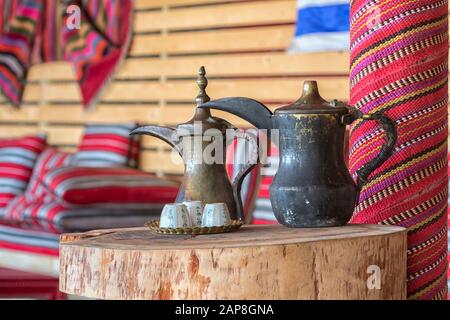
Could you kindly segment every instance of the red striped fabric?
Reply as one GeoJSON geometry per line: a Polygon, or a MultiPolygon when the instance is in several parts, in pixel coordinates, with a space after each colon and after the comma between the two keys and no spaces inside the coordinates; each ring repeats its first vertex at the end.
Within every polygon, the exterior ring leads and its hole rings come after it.
{"type": "Polygon", "coordinates": [[[53,148],[47,148],[39,157],[34,168],[32,176],[26,191],[25,196],[30,200],[43,198],[47,193],[45,188],[40,182],[44,175],[44,174],[53,169],[70,165],[72,158],[72,153],[63,152],[53,148]]]}
{"type": "Polygon", "coordinates": [[[135,169],[123,168],[93,168],[63,167],[49,172],[43,177],[42,182],[49,191],[59,200],[70,205],[93,205],[100,204],[104,206],[117,207],[125,209],[129,206],[163,204],[173,202],[178,192],[179,183],[166,179],[161,179],[152,174],[144,173],[135,169]]]}
{"type": "MultiPolygon", "coordinates": [[[[8,224],[25,225],[29,228],[34,227],[54,233],[81,231],[103,228],[132,227],[142,225],[151,218],[157,218],[163,206],[174,201],[178,192],[178,183],[133,169],[125,168],[98,168],[66,167],[65,166],[40,173],[34,188],[30,188],[29,193],[15,198],[5,210],[4,217],[8,224]]],[[[44,165],[51,156],[50,151],[42,160],[41,164],[44,165]]],[[[64,153],[59,153],[60,157],[52,158],[60,160],[64,157],[64,153]]],[[[57,151],[53,156],[58,155],[57,151]]]]}
{"type": "MultiPolygon", "coordinates": [[[[383,112],[397,123],[398,141],[393,156],[371,175],[367,185],[362,190],[359,204],[354,212],[353,223],[374,223],[398,225],[408,228],[408,249],[407,286],[409,299],[443,299],[447,297],[447,274],[448,270],[447,255],[447,207],[448,179],[446,165],[448,125],[447,113],[448,91],[448,0],[385,1],[355,0],[351,4],[351,20],[350,103],[365,113],[383,112]]],[[[350,166],[352,174],[377,155],[384,141],[384,133],[375,122],[356,122],[352,127],[350,147],[350,166]]]]}
{"type": "MultiPolygon", "coordinates": [[[[149,220],[158,218],[165,203],[140,203],[132,206],[128,205],[114,207],[110,204],[106,204],[98,203],[86,206],[80,205],[75,206],[61,203],[55,200],[38,199],[30,200],[23,196],[19,196],[7,208],[6,213],[9,219],[8,224],[13,225],[41,230],[52,233],[77,232],[107,228],[121,228],[142,226],[149,220]]],[[[173,202],[174,198],[169,201],[173,202]]]]}
{"type": "Polygon", "coordinates": [[[0,298],[13,299],[23,299],[21,298],[30,299],[55,300],[65,299],[67,297],[58,290],[59,283],[58,278],[20,271],[0,268],[0,298]]]}
{"type": "Polygon", "coordinates": [[[3,0],[1,1],[0,2],[0,34],[3,34],[6,30],[12,18],[13,13],[16,9],[16,6],[18,6],[21,0],[3,0]]]}
{"type": "Polygon", "coordinates": [[[140,136],[136,135],[132,136],[128,135],[136,126],[136,124],[126,124],[118,125],[90,125],[86,126],[81,142],[78,147],[78,151],[74,155],[72,165],[76,166],[91,167],[118,167],[123,166],[135,168],[138,167],[138,161],[140,150],[140,136]]]}
{"type": "Polygon", "coordinates": [[[39,155],[46,147],[46,136],[31,136],[18,139],[0,140],[0,220],[2,216],[2,212],[9,202],[19,195],[23,193],[27,187],[29,181],[32,174],[33,168],[39,155]]]}
{"type": "Polygon", "coordinates": [[[56,256],[59,254],[59,235],[40,228],[35,227],[4,225],[0,224],[0,248],[3,248],[16,251],[28,252],[45,255],[56,256]]]}
{"type": "Polygon", "coordinates": [[[44,230],[54,233],[81,231],[100,228],[128,227],[141,225],[151,217],[157,216],[165,203],[173,202],[178,192],[178,183],[164,179],[129,168],[107,168],[75,167],[71,166],[73,155],[49,147],[39,157],[33,172],[33,176],[24,195],[19,196],[12,200],[5,210],[4,215],[5,222],[44,230]]]}
{"type": "MultiPolygon", "coordinates": [[[[449,263],[448,266],[448,277],[447,281],[448,285],[448,299],[450,299],[450,245],[448,248],[447,262],[449,263]]],[[[450,239],[450,209],[448,209],[447,212],[447,216],[448,220],[447,225],[447,239],[450,239]]],[[[450,177],[450,155],[448,155],[448,165],[449,163],[448,170],[448,174],[450,177]]],[[[450,205],[450,195],[448,195],[448,205],[450,205]]],[[[448,181],[448,185],[450,186],[450,178],[448,181]]]]}
{"type": "Polygon", "coordinates": [[[0,78],[0,90],[11,103],[17,106],[21,104],[27,75],[30,67],[35,64],[62,60],[70,62],[74,69],[81,91],[83,105],[87,108],[93,107],[98,100],[102,90],[114,74],[115,70],[124,60],[130,47],[132,35],[132,23],[133,1],[127,0],[52,1],[42,0],[0,0],[0,7],[0,78]],[[74,18],[72,14],[66,14],[66,10],[71,3],[80,6],[80,28],[72,28],[68,22],[74,18]]]}

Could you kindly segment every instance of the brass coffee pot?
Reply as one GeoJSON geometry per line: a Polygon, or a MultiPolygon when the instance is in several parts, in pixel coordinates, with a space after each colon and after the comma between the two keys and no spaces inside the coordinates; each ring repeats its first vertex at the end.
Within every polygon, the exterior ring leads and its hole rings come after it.
{"type": "Polygon", "coordinates": [[[201,108],[197,107],[211,100],[205,90],[208,84],[205,68],[201,67],[199,71],[199,76],[197,81],[200,91],[196,99],[196,107],[193,118],[188,122],[180,124],[175,128],[164,127],[152,125],[137,128],[130,134],[142,134],[156,137],[166,142],[174,148],[181,156],[185,165],[185,174],[176,200],[177,204],[186,201],[201,201],[205,203],[225,203],[229,210],[231,218],[244,220],[243,206],[240,192],[242,183],[245,177],[257,163],[257,145],[256,138],[249,134],[236,131],[235,127],[224,119],[212,116],[208,108],[201,108]],[[235,137],[246,138],[252,145],[253,149],[249,163],[245,164],[234,179],[230,183],[225,166],[227,144],[235,137]],[[212,160],[205,159],[213,143],[217,143],[221,146],[219,151],[212,160]],[[232,132],[233,134],[226,134],[232,132]]]}
{"type": "Polygon", "coordinates": [[[270,189],[271,205],[277,220],[282,224],[289,227],[327,227],[344,225],[350,220],[363,186],[371,173],[385,162],[393,152],[397,137],[395,123],[390,119],[381,113],[364,115],[357,109],[336,101],[329,103],[320,96],[316,81],[305,81],[303,90],[303,94],[295,103],[278,109],[273,113],[260,102],[247,98],[225,98],[203,104],[200,108],[209,108],[227,111],[244,119],[261,129],[278,130],[280,158],[279,167],[270,189]],[[355,184],[346,166],[344,155],[344,138],[346,126],[357,119],[378,121],[383,127],[387,136],[387,141],[376,158],[357,171],[357,183],[355,184]]]}

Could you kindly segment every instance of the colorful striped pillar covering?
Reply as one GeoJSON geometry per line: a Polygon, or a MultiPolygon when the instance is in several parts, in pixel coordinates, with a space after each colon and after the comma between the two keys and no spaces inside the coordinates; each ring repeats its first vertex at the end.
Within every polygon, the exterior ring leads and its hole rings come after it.
{"type": "MultiPolygon", "coordinates": [[[[352,223],[376,223],[402,226],[408,228],[408,247],[407,286],[409,299],[445,299],[447,295],[447,247],[447,119],[448,85],[448,0],[352,0],[351,5],[350,48],[351,52],[350,71],[351,104],[365,113],[383,111],[397,123],[398,141],[393,156],[370,176],[368,183],[363,189],[352,219],[352,223]]],[[[375,122],[358,122],[353,124],[351,130],[350,153],[350,169],[355,178],[357,169],[376,156],[385,140],[384,132],[375,122]]]]}

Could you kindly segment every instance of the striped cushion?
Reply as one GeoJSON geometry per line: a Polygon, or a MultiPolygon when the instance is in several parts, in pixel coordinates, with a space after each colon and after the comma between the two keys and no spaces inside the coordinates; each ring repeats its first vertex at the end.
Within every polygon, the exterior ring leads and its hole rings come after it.
{"type": "Polygon", "coordinates": [[[154,175],[142,172],[138,170],[126,168],[103,168],[64,167],[50,171],[44,175],[42,182],[47,189],[60,201],[68,205],[87,206],[98,206],[112,208],[119,208],[123,210],[133,208],[150,209],[155,207],[160,207],[164,204],[169,203],[174,201],[178,192],[179,184],[174,181],[158,178],[154,175]]]}
{"type": "Polygon", "coordinates": [[[17,251],[22,251],[41,254],[57,256],[59,253],[59,235],[57,234],[42,230],[23,227],[8,226],[0,224],[0,248],[17,251]]]}
{"type": "Polygon", "coordinates": [[[44,187],[40,182],[44,174],[50,170],[69,165],[72,159],[72,154],[65,152],[63,152],[53,148],[47,148],[39,157],[37,161],[29,184],[25,194],[28,200],[32,200],[36,198],[44,197],[47,193],[44,187]]]}
{"type": "MultiPolygon", "coordinates": [[[[227,149],[226,162],[226,167],[229,177],[233,179],[247,162],[249,157],[249,153],[251,150],[248,142],[244,139],[235,139],[227,149]]],[[[243,204],[244,214],[246,217],[251,218],[253,214],[260,178],[260,166],[258,165],[246,176],[242,184],[241,191],[241,195],[243,204]]]]}
{"type": "Polygon", "coordinates": [[[48,232],[55,233],[85,231],[95,229],[132,227],[141,226],[150,219],[158,217],[164,204],[163,203],[145,204],[140,204],[133,207],[119,207],[115,208],[98,206],[70,206],[66,204],[62,204],[55,200],[49,201],[42,199],[29,200],[24,196],[20,196],[10,203],[12,204],[7,207],[7,212],[10,223],[14,222],[21,225],[25,225],[29,228],[34,227],[48,232]]]}
{"type": "MultiPolygon", "coordinates": [[[[0,299],[18,299],[51,300],[65,300],[66,296],[58,290],[59,286],[59,278],[54,276],[40,274],[33,269],[25,271],[10,269],[9,268],[14,268],[14,265],[7,265],[8,268],[0,268],[0,299]]],[[[58,257],[47,257],[56,262],[58,257]]],[[[5,263],[5,262],[0,259],[0,263],[5,263]]]]}
{"type": "Polygon", "coordinates": [[[138,166],[138,162],[140,143],[139,135],[131,136],[128,134],[138,125],[134,124],[125,124],[123,125],[90,125],[86,126],[81,142],[76,153],[75,153],[72,165],[76,166],[91,167],[130,167],[135,168],[138,166]]]}
{"type": "Polygon", "coordinates": [[[2,217],[4,209],[12,199],[24,192],[27,187],[29,181],[32,174],[33,168],[40,153],[45,149],[46,143],[46,138],[43,134],[38,136],[31,136],[18,139],[4,140],[0,140],[0,220],[2,217]]]}

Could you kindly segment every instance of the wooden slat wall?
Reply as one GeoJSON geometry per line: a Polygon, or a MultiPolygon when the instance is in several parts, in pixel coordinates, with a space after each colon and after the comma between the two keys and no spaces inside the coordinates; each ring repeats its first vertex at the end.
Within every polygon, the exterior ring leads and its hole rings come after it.
{"type": "MultiPolygon", "coordinates": [[[[29,75],[23,106],[17,111],[0,100],[0,137],[9,137],[44,131],[48,133],[50,144],[69,150],[75,150],[85,123],[114,123],[135,121],[165,125],[172,125],[189,119],[192,114],[197,90],[195,80],[198,67],[205,64],[210,82],[208,93],[213,99],[228,96],[248,96],[263,101],[272,107],[298,99],[303,79],[318,79],[322,94],[327,98],[348,99],[348,53],[286,54],[285,50],[289,45],[294,32],[296,12],[296,0],[135,0],[135,25],[133,45],[129,56],[106,91],[94,111],[85,112],[80,105],[80,95],[70,65],[62,62],[34,66],[29,75]]],[[[180,174],[183,169],[182,165],[172,163],[167,145],[155,139],[145,137],[141,164],[144,170],[161,173],[180,174]]],[[[248,125],[243,121],[230,115],[216,112],[237,125],[248,125]]]]}

